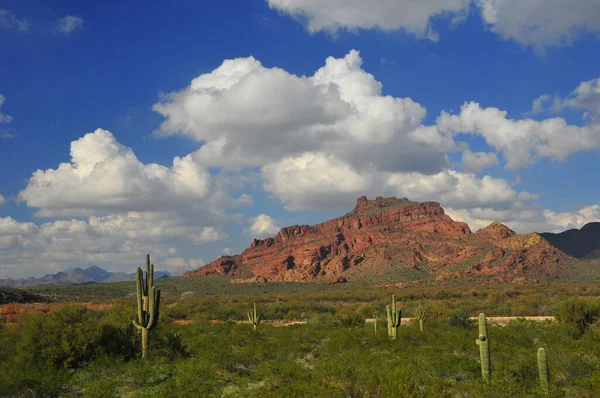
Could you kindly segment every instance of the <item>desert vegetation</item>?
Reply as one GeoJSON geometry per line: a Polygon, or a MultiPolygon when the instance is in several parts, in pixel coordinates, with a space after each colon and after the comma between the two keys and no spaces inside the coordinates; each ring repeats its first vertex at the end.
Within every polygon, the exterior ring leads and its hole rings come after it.
{"type": "MultiPolygon", "coordinates": [[[[134,283],[127,285],[135,295],[103,300],[104,307],[74,302],[45,304],[50,310],[36,313],[34,304],[10,304],[30,309],[3,316],[0,331],[0,396],[79,397],[157,396],[260,397],[352,397],[441,396],[488,397],[525,396],[593,396],[600,387],[600,286],[593,283],[512,286],[417,288],[356,290],[330,286],[328,291],[280,291],[278,284],[265,284],[252,294],[213,294],[174,287],[180,277],[169,281],[153,281],[166,290],[158,324],[149,340],[147,360],[142,362],[142,335],[132,322],[139,317],[134,283]],[[387,313],[386,304],[390,314],[402,311],[394,338],[385,318],[377,320],[384,327],[374,330],[372,317],[387,313]],[[488,346],[475,344],[483,335],[476,319],[481,311],[489,317],[484,332],[488,346]],[[528,315],[553,315],[557,321],[533,322],[521,317],[528,315]],[[514,316],[501,326],[491,321],[496,316],[514,316]],[[301,321],[282,328],[273,321],[301,321]],[[422,332],[419,320],[427,320],[422,332]],[[392,293],[396,302],[389,304],[392,293]]],[[[66,288],[56,288],[57,298],[66,288]]]]}

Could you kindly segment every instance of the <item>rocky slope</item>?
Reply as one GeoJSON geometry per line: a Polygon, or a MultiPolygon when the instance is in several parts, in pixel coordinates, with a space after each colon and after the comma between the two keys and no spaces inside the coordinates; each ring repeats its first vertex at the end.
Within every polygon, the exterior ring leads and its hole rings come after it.
{"type": "Polygon", "coordinates": [[[374,201],[360,196],[354,209],[348,214],[313,226],[299,225],[282,228],[275,237],[253,241],[250,247],[238,255],[221,257],[205,266],[186,273],[186,277],[217,275],[237,276],[231,282],[280,281],[304,281],[343,282],[347,280],[380,276],[387,281],[421,283],[458,279],[464,279],[489,283],[518,282],[554,278],[574,270],[576,261],[551,245],[537,233],[519,235],[500,223],[494,223],[474,234],[465,223],[453,221],[436,202],[412,202],[405,198],[400,199],[378,197],[374,201]]]}
{"type": "Polygon", "coordinates": [[[600,259],[600,222],[593,222],[585,225],[580,229],[571,229],[557,234],[553,233],[542,233],[541,235],[553,245],[568,254],[576,258],[593,260],[594,259],[600,259]]]}

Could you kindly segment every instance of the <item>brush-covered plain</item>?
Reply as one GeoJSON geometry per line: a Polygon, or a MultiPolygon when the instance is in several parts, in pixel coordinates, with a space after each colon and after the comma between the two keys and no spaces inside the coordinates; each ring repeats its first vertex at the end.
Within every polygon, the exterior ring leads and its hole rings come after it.
{"type": "MultiPolygon", "coordinates": [[[[324,291],[287,292],[267,284],[250,294],[235,293],[206,295],[200,291],[168,288],[158,327],[150,333],[149,361],[140,360],[140,335],[130,321],[136,318],[135,300],[124,298],[106,300],[102,310],[89,309],[75,303],[46,314],[25,313],[14,316],[7,325],[0,322],[0,396],[77,397],[282,397],[546,397],[539,383],[536,356],[539,347],[545,347],[550,375],[548,394],[553,397],[593,397],[600,388],[600,285],[591,282],[516,286],[475,286],[423,288],[354,290],[329,287],[324,291]],[[477,316],[480,311],[492,316],[555,315],[559,323],[539,322],[516,319],[503,326],[488,325],[492,373],[488,383],[482,380],[477,344],[477,326],[467,316],[477,316]],[[383,314],[393,292],[401,308],[404,319],[394,342],[388,338],[383,314]],[[243,322],[255,301],[265,320],[254,331],[251,324],[243,322]],[[422,333],[417,322],[405,322],[414,315],[419,299],[427,312],[422,333]],[[376,307],[381,317],[376,335],[372,323],[365,323],[376,307]],[[275,320],[299,320],[307,323],[280,327],[268,322],[275,320]]],[[[43,294],[55,293],[58,297],[63,289],[43,294]]]]}

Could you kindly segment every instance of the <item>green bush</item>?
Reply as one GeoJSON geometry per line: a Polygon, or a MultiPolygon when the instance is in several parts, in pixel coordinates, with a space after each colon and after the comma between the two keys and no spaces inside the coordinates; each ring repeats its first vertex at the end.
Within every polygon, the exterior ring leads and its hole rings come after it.
{"type": "Polygon", "coordinates": [[[448,324],[454,327],[469,328],[474,324],[469,318],[467,314],[461,309],[455,309],[451,314],[448,319],[448,324]]]}
{"type": "Polygon", "coordinates": [[[600,320],[600,300],[594,300],[584,299],[576,297],[572,297],[561,302],[554,311],[554,315],[559,322],[569,325],[575,328],[579,334],[583,334],[589,327],[600,320]]]}

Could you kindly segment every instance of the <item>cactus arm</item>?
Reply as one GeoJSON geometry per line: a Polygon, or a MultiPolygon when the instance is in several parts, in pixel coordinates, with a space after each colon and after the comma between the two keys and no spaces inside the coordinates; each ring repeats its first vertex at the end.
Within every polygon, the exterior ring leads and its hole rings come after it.
{"type": "Polygon", "coordinates": [[[136,282],[137,280],[136,288],[137,308],[138,318],[138,322],[142,324],[144,323],[143,302],[143,275],[142,271],[139,266],[137,269],[137,275],[136,282]]]}
{"type": "Polygon", "coordinates": [[[140,329],[140,330],[144,328],[144,327],[140,325],[134,320],[132,322],[134,326],[138,329],[140,329]]]}
{"type": "Polygon", "coordinates": [[[392,337],[392,312],[390,308],[389,304],[385,306],[385,311],[388,324],[388,336],[392,337]]]}
{"type": "Polygon", "coordinates": [[[146,296],[147,296],[149,292],[148,289],[148,278],[149,278],[148,274],[150,270],[150,256],[151,255],[147,254],[146,259],[146,277],[144,280],[143,275],[143,271],[142,273],[142,277],[143,295],[146,296]]]}
{"type": "Polygon", "coordinates": [[[148,293],[154,286],[154,264],[150,264],[149,273],[147,274],[148,282],[148,293]]]}
{"type": "Polygon", "coordinates": [[[160,299],[160,291],[153,286],[151,290],[151,295],[149,298],[149,307],[148,311],[149,315],[149,321],[148,319],[147,329],[150,330],[154,329],[158,322],[158,307],[160,299]]]}

